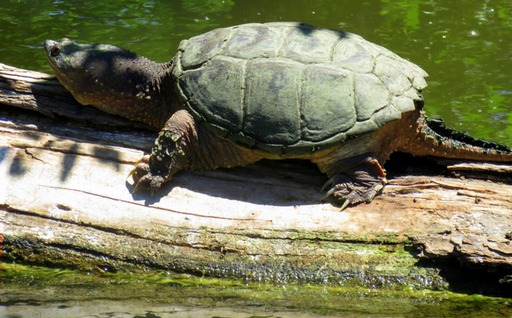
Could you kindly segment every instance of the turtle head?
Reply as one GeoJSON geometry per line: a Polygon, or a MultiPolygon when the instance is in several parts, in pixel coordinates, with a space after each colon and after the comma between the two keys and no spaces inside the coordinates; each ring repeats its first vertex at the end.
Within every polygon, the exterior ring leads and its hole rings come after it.
{"type": "Polygon", "coordinates": [[[156,129],[160,129],[169,115],[166,99],[161,94],[162,86],[171,80],[166,80],[170,75],[171,63],[160,64],[149,60],[127,50],[110,45],[102,44],[78,44],[64,37],[61,41],[46,40],[44,46],[50,66],[58,79],[65,88],[70,91],[77,101],[84,105],[90,105],[109,113],[118,115],[148,124],[156,129]]]}

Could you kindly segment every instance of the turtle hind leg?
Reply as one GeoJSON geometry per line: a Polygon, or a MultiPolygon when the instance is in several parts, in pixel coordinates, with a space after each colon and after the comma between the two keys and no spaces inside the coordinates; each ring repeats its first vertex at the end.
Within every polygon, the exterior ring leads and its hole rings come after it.
{"type": "Polygon", "coordinates": [[[342,209],[349,205],[365,202],[370,203],[375,196],[381,193],[386,183],[385,173],[377,160],[371,154],[367,153],[352,157],[334,161],[329,160],[316,162],[322,172],[325,172],[330,178],[323,186],[322,191],[330,187],[324,199],[331,195],[342,204],[342,209]]]}
{"type": "Polygon", "coordinates": [[[134,184],[133,194],[139,190],[148,191],[151,195],[156,191],[166,182],[170,180],[175,173],[181,170],[213,170],[220,167],[228,167],[248,165],[263,158],[249,151],[240,149],[230,142],[216,136],[202,126],[198,125],[190,113],[185,110],[179,110],[171,116],[159,134],[150,155],[146,155],[138,161],[130,174],[133,176],[134,184]]]}

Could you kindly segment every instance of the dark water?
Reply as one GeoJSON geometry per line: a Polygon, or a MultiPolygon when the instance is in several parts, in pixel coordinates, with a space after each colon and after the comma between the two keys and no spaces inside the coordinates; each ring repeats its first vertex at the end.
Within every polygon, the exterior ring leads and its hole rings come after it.
{"type": "Polygon", "coordinates": [[[458,318],[465,317],[478,318],[509,317],[512,312],[511,299],[453,293],[443,290],[426,290],[409,282],[389,281],[382,276],[378,287],[363,283],[323,284],[268,283],[209,277],[198,277],[193,275],[155,270],[111,273],[95,270],[88,272],[74,270],[0,263],[0,318],[34,318],[45,317],[68,318],[175,318],[196,317],[275,318],[335,317],[352,318],[400,318],[429,317],[458,318]],[[389,286],[382,288],[381,283],[389,286]]]}
{"type": "Polygon", "coordinates": [[[430,74],[429,87],[424,91],[427,112],[433,117],[443,117],[451,126],[467,131],[476,136],[512,145],[512,5],[511,0],[468,0],[464,1],[390,0],[292,0],[287,1],[277,0],[241,1],[225,0],[162,0],[86,1],[1,0],[0,5],[0,62],[20,67],[49,72],[42,49],[42,43],[46,38],[58,39],[66,37],[83,41],[109,43],[124,47],[158,61],[168,61],[174,54],[180,40],[220,27],[250,22],[287,21],[307,22],[319,27],[341,29],[359,34],[371,41],[382,45],[423,67],[430,74]]]}

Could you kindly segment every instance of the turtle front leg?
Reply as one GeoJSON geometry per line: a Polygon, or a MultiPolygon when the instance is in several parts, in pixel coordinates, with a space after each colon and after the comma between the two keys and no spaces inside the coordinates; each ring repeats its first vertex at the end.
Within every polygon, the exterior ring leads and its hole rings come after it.
{"type": "Polygon", "coordinates": [[[186,155],[190,147],[191,141],[197,140],[197,132],[195,128],[195,123],[188,112],[181,110],[173,114],[160,132],[150,155],[143,156],[136,164],[130,175],[132,175],[134,180],[134,188],[132,194],[140,190],[149,191],[152,196],[165,182],[171,179],[172,175],[178,171],[186,168],[190,165],[186,155]]]}
{"type": "Polygon", "coordinates": [[[256,155],[251,152],[238,148],[232,143],[216,136],[198,124],[187,110],[179,110],[171,116],[160,133],[150,155],[146,155],[137,162],[131,173],[135,184],[132,194],[139,190],[149,191],[152,196],[165,182],[170,180],[175,173],[181,170],[213,170],[220,167],[242,166],[260,160],[261,156],[256,155]]]}
{"type": "Polygon", "coordinates": [[[331,178],[323,185],[322,189],[331,188],[323,199],[331,195],[342,204],[342,209],[351,204],[356,204],[364,202],[370,203],[375,196],[381,193],[387,181],[385,177],[385,173],[377,160],[369,154],[364,154],[353,157],[346,158],[332,162],[316,162],[320,170],[327,173],[331,178]]]}

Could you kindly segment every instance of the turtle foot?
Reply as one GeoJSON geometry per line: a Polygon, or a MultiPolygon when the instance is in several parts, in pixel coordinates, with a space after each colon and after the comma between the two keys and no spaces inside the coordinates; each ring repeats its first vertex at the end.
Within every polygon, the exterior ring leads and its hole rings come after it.
{"type": "Polygon", "coordinates": [[[372,201],[376,195],[382,192],[383,189],[386,182],[385,178],[377,178],[376,180],[366,181],[353,180],[345,174],[336,174],[327,181],[323,186],[322,191],[326,188],[331,188],[322,199],[322,200],[332,195],[336,200],[341,203],[341,207],[342,211],[347,206],[364,202],[368,203],[372,201]]]}
{"type": "Polygon", "coordinates": [[[173,174],[179,171],[190,167],[191,155],[195,153],[190,150],[193,145],[197,143],[197,139],[192,138],[195,125],[193,118],[188,112],[181,110],[172,115],[160,132],[157,138],[150,154],[144,156],[136,163],[134,169],[129,173],[133,177],[134,183],[133,194],[140,190],[144,192],[149,192],[152,197],[154,193],[159,190],[164,183],[170,180],[173,174]]]}
{"type": "Polygon", "coordinates": [[[162,176],[158,175],[154,175],[151,170],[149,162],[151,158],[150,155],[146,155],[138,161],[133,169],[128,176],[132,176],[134,181],[134,187],[131,194],[135,194],[138,190],[142,190],[150,193],[151,197],[159,189],[166,180],[162,176]]]}
{"type": "Polygon", "coordinates": [[[330,188],[326,195],[322,199],[322,200],[332,195],[337,201],[341,203],[343,209],[348,206],[364,202],[368,203],[372,201],[374,197],[382,192],[384,187],[387,182],[385,175],[378,161],[368,154],[347,158],[337,162],[338,167],[342,167],[324,184],[321,191],[330,188]]]}

